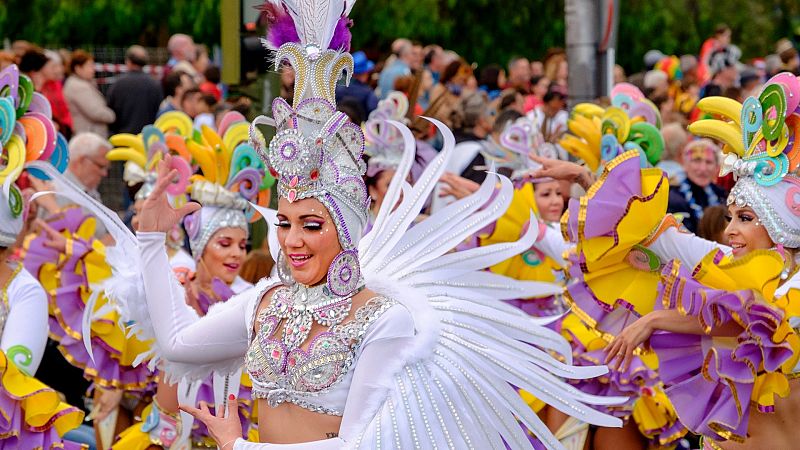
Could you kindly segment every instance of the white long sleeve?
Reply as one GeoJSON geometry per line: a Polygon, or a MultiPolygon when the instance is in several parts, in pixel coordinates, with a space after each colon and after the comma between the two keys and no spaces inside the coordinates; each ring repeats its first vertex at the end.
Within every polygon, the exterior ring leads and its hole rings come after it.
{"type": "Polygon", "coordinates": [[[48,306],[46,294],[43,288],[25,269],[21,269],[8,288],[8,305],[10,310],[3,329],[0,347],[7,356],[12,359],[19,369],[30,375],[34,375],[41,361],[47,340],[48,328],[48,306]]]}
{"type": "Polygon", "coordinates": [[[724,253],[730,253],[731,248],[699,237],[693,234],[679,231],[676,227],[670,227],[658,236],[658,238],[647,247],[656,253],[663,262],[667,262],[674,259],[679,259],[686,267],[693,267],[705,257],[708,253],[714,250],[720,250],[724,253]]]}
{"type": "Polygon", "coordinates": [[[171,270],[165,247],[165,234],[157,232],[139,232],[138,236],[141,259],[141,269],[149,312],[161,357],[175,363],[192,364],[212,364],[244,356],[248,343],[248,308],[253,307],[253,289],[249,289],[241,294],[233,297],[223,305],[215,309],[214,313],[201,318],[186,304],[184,290],[171,270]]]}

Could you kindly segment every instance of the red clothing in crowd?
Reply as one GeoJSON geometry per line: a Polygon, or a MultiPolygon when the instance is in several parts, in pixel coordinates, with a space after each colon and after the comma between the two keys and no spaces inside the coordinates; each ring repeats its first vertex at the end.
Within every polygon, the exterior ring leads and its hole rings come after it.
{"type": "Polygon", "coordinates": [[[53,119],[59,126],[59,131],[67,135],[71,134],[73,123],[71,115],[66,101],[63,94],[63,87],[61,82],[51,80],[44,83],[40,93],[48,99],[52,108],[53,119]],[[70,130],[65,132],[64,128],[70,130]]]}
{"type": "Polygon", "coordinates": [[[204,93],[213,95],[218,103],[221,99],[221,95],[222,95],[221,91],[217,85],[209,81],[204,81],[199,87],[200,91],[204,93]]]}

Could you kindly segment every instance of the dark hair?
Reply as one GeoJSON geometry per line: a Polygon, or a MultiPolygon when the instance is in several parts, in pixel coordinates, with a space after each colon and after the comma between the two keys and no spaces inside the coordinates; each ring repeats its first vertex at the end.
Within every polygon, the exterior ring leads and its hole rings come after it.
{"type": "Polygon", "coordinates": [[[184,92],[182,99],[180,100],[183,101],[190,97],[195,95],[199,95],[201,96],[203,95],[202,91],[198,88],[197,87],[193,87],[188,89],[184,92]]]}
{"type": "Polygon", "coordinates": [[[498,83],[498,79],[501,72],[501,68],[495,64],[490,64],[483,68],[480,73],[479,86],[486,86],[489,91],[497,90],[501,88],[498,83]]]}
{"type": "Polygon", "coordinates": [[[176,70],[171,72],[164,77],[163,84],[163,89],[165,96],[174,96],[177,88],[181,85],[182,77],[189,74],[185,72],[180,70],[176,70]]]}
{"type": "Polygon", "coordinates": [[[559,90],[555,89],[550,89],[545,95],[542,100],[546,103],[549,102],[554,99],[559,98],[564,101],[567,98],[565,94],[559,90]]]}
{"type": "Polygon", "coordinates": [[[508,123],[512,122],[523,116],[522,114],[515,110],[511,109],[507,109],[499,113],[495,119],[493,126],[493,132],[498,133],[503,131],[508,123]]]}
{"type": "Polygon", "coordinates": [[[459,59],[448,64],[444,70],[439,81],[443,84],[447,84],[449,82],[457,75],[462,63],[459,59]]]}
{"type": "Polygon", "coordinates": [[[46,64],[48,60],[45,54],[38,48],[31,48],[22,55],[19,65],[19,70],[24,73],[37,72],[41,70],[46,64]]]}
{"type": "Polygon", "coordinates": [[[716,241],[720,233],[724,231],[727,225],[725,217],[727,210],[726,206],[718,205],[706,207],[703,214],[703,215],[698,224],[698,236],[707,240],[716,241]]]}
{"type": "Polygon", "coordinates": [[[218,84],[221,79],[221,75],[220,68],[214,65],[209,65],[204,72],[204,76],[206,80],[214,84],[218,84]]]}
{"type": "Polygon", "coordinates": [[[435,46],[431,46],[428,50],[424,56],[423,63],[425,66],[429,66],[437,52],[438,48],[435,46]]]}
{"type": "Polygon", "coordinates": [[[731,31],[731,29],[727,24],[721,23],[717,24],[714,30],[714,35],[717,36],[731,31]]]}
{"type": "Polygon", "coordinates": [[[519,91],[515,89],[510,89],[505,91],[501,94],[500,101],[498,109],[502,111],[506,109],[515,103],[518,95],[522,95],[519,91]]]}
{"type": "Polygon", "coordinates": [[[531,77],[531,87],[532,87],[538,84],[542,79],[547,78],[543,75],[536,75],[531,77]]]}
{"type": "Polygon", "coordinates": [[[217,101],[213,94],[206,93],[202,93],[201,99],[209,108],[213,108],[217,105],[217,101]]]}
{"type": "Polygon", "coordinates": [[[359,125],[365,120],[366,114],[362,105],[358,100],[352,97],[344,97],[337,103],[337,110],[346,114],[354,124],[359,125]]]}
{"type": "Polygon", "coordinates": [[[88,61],[93,60],[93,56],[89,53],[81,49],[79,49],[72,52],[70,59],[69,65],[70,73],[74,73],[77,66],[82,66],[88,62],[88,61]]]}

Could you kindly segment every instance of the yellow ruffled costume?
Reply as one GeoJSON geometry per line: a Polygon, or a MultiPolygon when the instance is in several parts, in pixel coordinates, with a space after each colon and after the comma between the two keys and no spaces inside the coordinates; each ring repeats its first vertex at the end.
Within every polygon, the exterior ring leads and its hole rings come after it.
{"type": "Polygon", "coordinates": [[[58,444],[55,436],[44,437],[40,436],[33,437],[32,433],[42,433],[47,434],[49,429],[54,429],[58,437],[62,436],[67,432],[81,425],[84,415],[82,411],[61,401],[58,393],[36,379],[22,372],[9,360],[4,352],[0,351],[0,373],[4,393],[0,393],[0,413],[4,422],[11,426],[0,434],[0,440],[17,438],[27,445],[35,445],[34,442],[58,444]],[[19,418],[14,417],[20,412],[24,414],[21,424],[19,418]],[[20,428],[14,425],[21,425],[25,428],[20,428]]]}
{"type": "MultiPolygon", "coordinates": [[[[641,169],[638,152],[626,152],[610,161],[599,179],[578,202],[573,201],[561,220],[564,237],[578,244],[569,256],[571,280],[564,294],[572,312],[561,322],[561,332],[572,344],[576,363],[604,364],[606,354],[604,349],[624,327],[654,309],[658,295],[660,260],[643,245],[664,221],[668,197],[668,181],[660,169],[641,169]]],[[[631,400],[620,406],[608,408],[608,412],[623,418],[633,418],[642,434],[660,445],[666,445],[683,436],[686,431],[677,420],[677,416],[658,376],[658,359],[654,353],[638,351],[628,371],[620,372],[612,369],[607,376],[578,383],[580,389],[593,394],[630,396],[631,400]]]]}
{"type": "Polygon", "coordinates": [[[59,350],[70,363],[84,370],[85,376],[100,387],[128,391],[143,392],[152,385],[152,374],[145,366],[133,367],[133,363],[137,355],[150,349],[149,343],[138,340],[135,336],[127,337],[124,330],[119,326],[120,316],[116,309],[108,307],[108,301],[102,293],[95,293],[93,287],[99,285],[111,276],[111,270],[105,259],[105,247],[99,240],[94,239],[95,219],[84,215],[79,208],[69,207],[49,220],[50,224],[66,238],[66,249],[62,253],[45,245],[46,237],[40,234],[31,234],[25,238],[23,258],[26,268],[37,277],[48,295],[51,320],[50,337],[59,342],[59,350]],[[93,318],[91,322],[91,340],[94,359],[90,357],[83,343],[82,316],[94,294],[96,298],[93,308],[95,313],[105,308],[106,312],[100,317],[93,318]]]}

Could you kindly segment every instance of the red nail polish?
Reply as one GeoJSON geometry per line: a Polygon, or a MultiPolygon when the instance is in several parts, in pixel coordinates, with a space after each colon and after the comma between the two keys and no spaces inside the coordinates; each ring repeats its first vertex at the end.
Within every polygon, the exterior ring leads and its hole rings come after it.
{"type": "Polygon", "coordinates": [[[229,400],[235,400],[235,396],[234,394],[230,394],[229,396],[229,400]]]}

